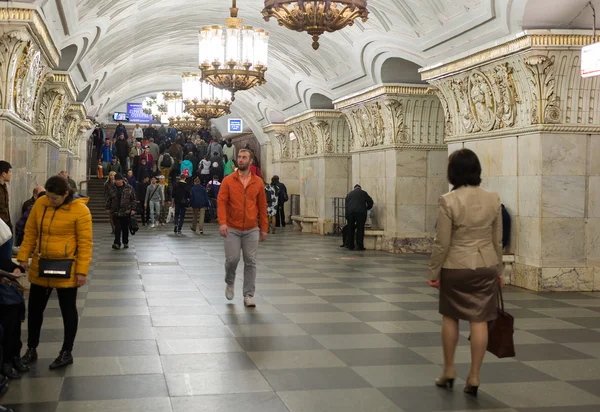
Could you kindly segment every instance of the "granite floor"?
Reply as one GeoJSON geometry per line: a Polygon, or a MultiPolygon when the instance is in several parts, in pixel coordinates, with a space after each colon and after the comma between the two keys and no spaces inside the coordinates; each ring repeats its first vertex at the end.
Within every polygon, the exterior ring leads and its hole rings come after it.
{"type": "MultiPolygon", "coordinates": [[[[470,399],[461,392],[463,379],[452,393],[433,386],[442,361],[436,291],[425,285],[427,257],[414,255],[399,256],[378,252],[352,252],[339,248],[339,238],[321,237],[288,231],[271,236],[259,249],[257,309],[244,309],[239,281],[233,304],[224,298],[222,241],[213,224],[202,237],[186,229],[183,236],[174,235],[169,229],[143,229],[132,238],[130,250],[112,251],[110,229],[96,224],[93,267],[88,285],[79,291],[80,325],[74,352],[75,365],[55,373],[47,368],[60,349],[63,331],[57,300],[52,300],[47,308],[37,366],[23,380],[14,382],[2,402],[18,412],[95,412],[100,411],[193,412],[316,412],[357,411],[380,412],[484,411],[507,412],[596,412],[600,410],[600,293],[533,293],[509,287],[504,291],[508,309],[516,318],[517,358],[500,360],[489,354],[485,359],[479,399],[470,399]]],[[[457,356],[459,378],[466,377],[469,362],[468,333],[463,323],[457,356]]]]}

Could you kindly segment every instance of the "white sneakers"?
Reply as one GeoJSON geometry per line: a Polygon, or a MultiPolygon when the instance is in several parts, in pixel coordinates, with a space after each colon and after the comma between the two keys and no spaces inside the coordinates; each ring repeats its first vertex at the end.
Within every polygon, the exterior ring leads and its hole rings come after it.
{"type": "Polygon", "coordinates": [[[232,285],[227,285],[226,288],[226,298],[231,301],[234,297],[234,286],[232,285]]]}
{"type": "Polygon", "coordinates": [[[155,228],[156,226],[157,225],[153,224],[152,223],[151,228],[155,228]]]}
{"type": "MultiPolygon", "coordinates": [[[[227,299],[231,301],[234,297],[234,285],[226,285],[226,290],[225,294],[227,299]]],[[[244,306],[247,307],[256,307],[256,304],[252,296],[245,296],[244,299],[244,306]]]]}

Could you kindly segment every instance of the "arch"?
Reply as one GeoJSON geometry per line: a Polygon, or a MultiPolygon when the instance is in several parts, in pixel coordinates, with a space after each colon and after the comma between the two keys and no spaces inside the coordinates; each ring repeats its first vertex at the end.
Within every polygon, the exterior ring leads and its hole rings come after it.
{"type": "Polygon", "coordinates": [[[267,120],[269,124],[284,123],[285,121],[285,115],[281,112],[277,110],[271,109],[270,108],[266,110],[266,120],[267,120]]]}
{"type": "Polygon", "coordinates": [[[90,83],[87,87],[78,94],[77,99],[78,102],[84,102],[87,98],[91,89],[92,85],[90,83]]]}
{"type": "Polygon", "coordinates": [[[333,103],[331,99],[324,95],[319,93],[313,93],[309,99],[309,109],[334,109],[333,103]]]}
{"type": "MultiPolygon", "coordinates": [[[[528,0],[523,12],[523,16],[522,29],[592,29],[593,20],[590,12],[584,11],[588,6],[588,0],[567,1],[561,0],[528,0]]],[[[591,0],[597,10],[600,9],[600,0],[591,0]]],[[[596,15],[596,27],[600,27],[600,15],[596,15]]]]}
{"type": "Polygon", "coordinates": [[[71,44],[61,50],[61,56],[58,68],[60,70],[68,71],[71,67],[76,57],[78,52],[78,48],[76,44],[71,44]]]}
{"type": "Polygon", "coordinates": [[[398,83],[421,84],[426,82],[422,81],[419,69],[422,67],[417,64],[399,57],[390,57],[385,60],[381,66],[379,72],[379,77],[382,83],[398,83]]]}

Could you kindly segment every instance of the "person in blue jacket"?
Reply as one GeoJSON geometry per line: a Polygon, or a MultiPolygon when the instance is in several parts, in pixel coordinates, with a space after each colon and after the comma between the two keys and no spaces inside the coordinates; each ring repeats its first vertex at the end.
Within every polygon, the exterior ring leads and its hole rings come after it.
{"type": "Polygon", "coordinates": [[[197,222],[199,222],[199,233],[204,234],[203,230],[205,218],[205,213],[207,209],[210,205],[208,195],[206,188],[202,185],[199,177],[196,177],[194,181],[194,186],[192,187],[190,199],[190,206],[193,210],[193,217],[191,230],[196,232],[197,222]]]}
{"type": "Polygon", "coordinates": [[[100,151],[100,158],[102,162],[103,169],[106,171],[111,163],[114,156],[114,145],[112,145],[112,143],[110,139],[106,139],[105,142],[100,151]]]}

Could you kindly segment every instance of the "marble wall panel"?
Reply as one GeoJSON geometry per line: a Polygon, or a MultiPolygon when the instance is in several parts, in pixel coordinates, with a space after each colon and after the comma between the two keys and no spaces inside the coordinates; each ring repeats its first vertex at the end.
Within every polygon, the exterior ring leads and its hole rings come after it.
{"type": "Polygon", "coordinates": [[[427,186],[426,205],[433,205],[437,206],[439,201],[440,196],[441,196],[449,191],[449,187],[447,179],[444,177],[438,177],[434,178],[427,178],[426,180],[427,186]]]}
{"type": "Polygon", "coordinates": [[[398,177],[396,180],[396,201],[398,205],[425,205],[427,196],[427,177],[398,177]]]}
{"type": "Polygon", "coordinates": [[[360,154],[353,154],[352,157],[351,178],[352,176],[351,182],[356,182],[360,180],[361,173],[360,162],[360,154]]]}
{"type": "Polygon", "coordinates": [[[542,141],[542,172],[544,176],[583,176],[586,172],[586,167],[587,135],[549,134],[543,134],[542,141]]]}
{"type": "Polygon", "coordinates": [[[518,176],[518,215],[525,217],[541,217],[541,202],[542,196],[541,192],[542,188],[542,176],[518,176]]]}
{"type": "Polygon", "coordinates": [[[521,263],[513,263],[513,270],[511,278],[513,285],[519,287],[535,291],[539,291],[542,273],[542,268],[533,266],[526,265],[521,263]]]}
{"type": "Polygon", "coordinates": [[[600,218],[600,176],[590,176],[588,179],[588,199],[587,216],[590,218],[600,218]]]}
{"type": "Polygon", "coordinates": [[[518,176],[534,176],[542,174],[542,161],[541,134],[532,134],[530,135],[519,136],[518,141],[518,176]]]}
{"type": "Polygon", "coordinates": [[[439,205],[426,205],[425,210],[425,231],[430,234],[434,235],[436,231],[436,226],[438,218],[439,210],[439,205]]]}
{"type": "Polygon", "coordinates": [[[425,219],[426,205],[409,205],[397,204],[396,207],[397,233],[406,236],[423,236],[425,231],[425,219]]]}
{"type": "Polygon", "coordinates": [[[409,177],[426,177],[428,169],[428,154],[426,151],[412,150],[398,150],[396,153],[396,176],[409,177]]]}
{"type": "Polygon", "coordinates": [[[502,174],[502,143],[501,139],[494,139],[492,140],[474,141],[465,143],[465,147],[474,151],[477,155],[480,161],[482,169],[482,176],[498,176],[502,174]]]}
{"type": "Polygon", "coordinates": [[[586,220],[585,231],[585,247],[587,262],[587,266],[593,266],[600,267],[600,218],[591,218],[586,220]]]}
{"type": "Polygon", "coordinates": [[[385,174],[386,178],[395,178],[397,174],[397,150],[385,150],[385,160],[386,164],[385,169],[385,174]]]}
{"type": "Polygon", "coordinates": [[[449,156],[454,152],[463,148],[465,143],[459,142],[455,143],[452,143],[448,144],[448,156],[449,156]]]}
{"type": "MultiPolygon", "coordinates": [[[[339,178],[347,180],[351,177],[350,173],[351,164],[350,159],[346,157],[327,157],[322,159],[325,166],[324,170],[325,174],[325,178],[339,178]]],[[[348,184],[344,185],[344,190],[348,189],[348,184]]],[[[386,175],[383,174],[378,176],[382,177],[386,175]]]]}
{"type": "Polygon", "coordinates": [[[591,176],[600,176],[600,135],[590,135],[589,156],[589,167],[588,174],[591,176]]]}
{"type": "Polygon", "coordinates": [[[594,275],[593,287],[593,291],[600,291],[600,267],[593,267],[594,275]]]}
{"type": "Polygon", "coordinates": [[[448,152],[446,151],[432,150],[427,153],[428,158],[427,163],[428,170],[427,171],[427,176],[431,178],[442,178],[446,179],[447,175],[448,157],[448,152]]]}
{"type": "Polygon", "coordinates": [[[542,257],[542,263],[544,267],[581,267],[586,265],[585,240],[585,219],[581,218],[542,218],[541,223],[542,257]]]}
{"type": "Polygon", "coordinates": [[[585,188],[586,180],[585,176],[542,176],[542,217],[584,217],[585,207],[585,188]]]}
{"type": "Polygon", "coordinates": [[[501,174],[503,176],[517,176],[517,162],[518,156],[517,147],[518,145],[516,136],[509,136],[501,138],[501,143],[502,147],[501,156],[502,167],[501,174]]]}
{"type": "Polygon", "coordinates": [[[516,228],[518,243],[518,255],[538,261],[541,259],[541,221],[539,218],[531,217],[518,216],[516,228]]]}
{"type": "Polygon", "coordinates": [[[378,177],[380,178],[386,176],[386,156],[384,151],[372,151],[370,152],[360,153],[360,178],[369,177],[378,177]]]}
{"type": "Polygon", "coordinates": [[[557,292],[562,291],[592,291],[594,287],[594,269],[590,267],[560,268],[553,268],[543,267],[540,282],[540,290],[557,292]]]}

